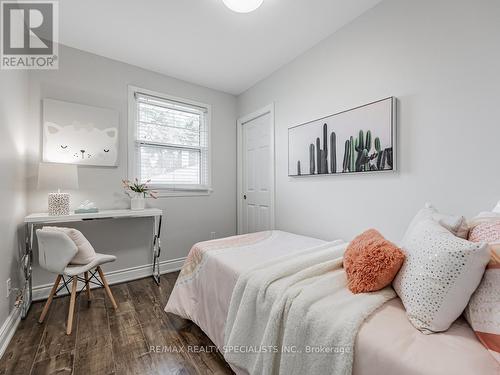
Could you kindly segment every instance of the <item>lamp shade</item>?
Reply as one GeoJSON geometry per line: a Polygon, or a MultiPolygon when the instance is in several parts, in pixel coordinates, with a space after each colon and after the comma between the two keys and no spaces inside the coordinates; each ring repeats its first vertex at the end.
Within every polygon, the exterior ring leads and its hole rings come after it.
{"type": "Polygon", "coordinates": [[[38,173],[38,189],[78,189],[78,174],[76,165],[62,164],[40,163],[38,173]]]}

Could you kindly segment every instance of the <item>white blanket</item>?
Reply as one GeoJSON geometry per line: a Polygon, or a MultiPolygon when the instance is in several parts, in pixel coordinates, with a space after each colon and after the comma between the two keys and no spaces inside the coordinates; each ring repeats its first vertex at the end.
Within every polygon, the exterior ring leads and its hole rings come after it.
{"type": "Polygon", "coordinates": [[[289,375],[298,374],[352,374],[353,348],[358,330],[364,319],[385,302],[395,297],[394,291],[389,287],[379,292],[353,295],[346,287],[346,279],[342,264],[342,257],[347,244],[336,241],[297,253],[272,260],[253,269],[240,276],[233,291],[225,328],[225,351],[224,356],[229,363],[247,371],[250,375],[283,374],[289,375]]]}

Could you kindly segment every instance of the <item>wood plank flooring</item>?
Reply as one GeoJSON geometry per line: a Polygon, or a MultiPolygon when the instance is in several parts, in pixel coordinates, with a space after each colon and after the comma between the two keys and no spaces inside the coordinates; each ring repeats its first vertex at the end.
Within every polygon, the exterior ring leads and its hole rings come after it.
{"type": "Polygon", "coordinates": [[[69,302],[69,296],[54,299],[47,317],[43,325],[37,322],[45,302],[38,302],[33,304],[26,319],[22,321],[0,362],[0,375],[9,374],[31,374],[35,375],[56,374],[84,374],[88,375],[129,374],[215,374],[220,375],[233,373],[221,355],[213,349],[214,345],[202,331],[193,323],[163,311],[178,274],[178,273],[163,274],[160,287],[155,284],[152,278],[148,278],[110,286],[119,309],[115,311],[102,288],[92,290],[92,301],[88,303],[86,293],[79,293],[72,336],[65,335],[65,327],[69,302]],[[187,348],[196,346],[201,349],[201,353],[195,353],[187,348]]]}

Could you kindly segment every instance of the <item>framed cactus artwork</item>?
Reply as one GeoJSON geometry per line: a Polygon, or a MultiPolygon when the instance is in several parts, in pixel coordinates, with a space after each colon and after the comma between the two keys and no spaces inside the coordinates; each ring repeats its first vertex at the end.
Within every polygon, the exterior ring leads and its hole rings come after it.
{"type": "Polygon", "coordinates": [[[288,176],[309,176],[392,171],[396,171],[396,98],[390,97],[292,127],[288,128],[288,176]]]}

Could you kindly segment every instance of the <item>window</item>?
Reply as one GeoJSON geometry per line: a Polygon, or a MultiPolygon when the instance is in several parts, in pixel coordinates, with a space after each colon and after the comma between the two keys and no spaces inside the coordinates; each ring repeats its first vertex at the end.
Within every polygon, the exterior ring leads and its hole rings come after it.
{"type": "Polygon", "coordinates": [[[129,177],[133,178],[137,177],[142,183],[151,180],[150,184],[154,189],[200,191],[210,191],[209,128],[210,106],[182,99],[174,98],[146,90],[130,87],[129,92],[130,139],[129,154],[129,177]]]}

